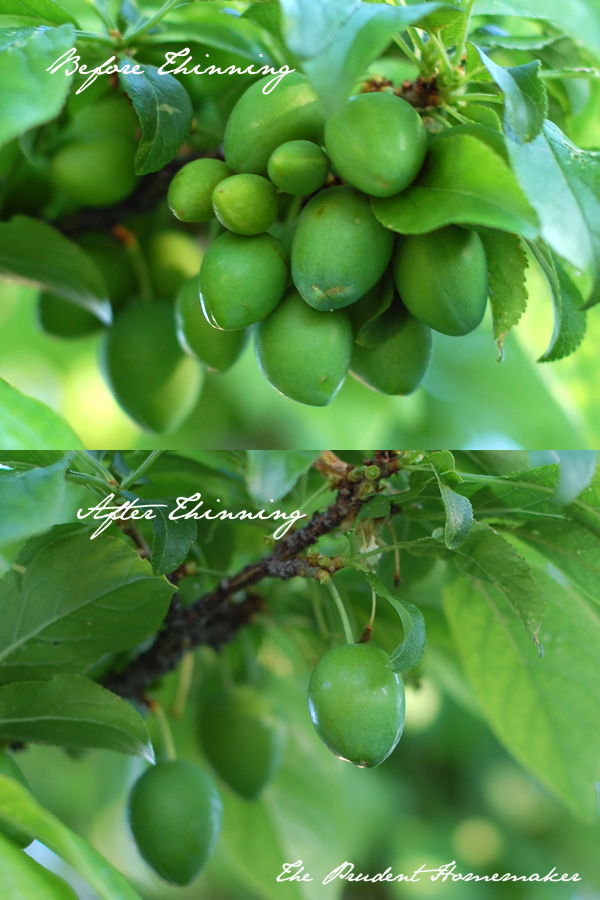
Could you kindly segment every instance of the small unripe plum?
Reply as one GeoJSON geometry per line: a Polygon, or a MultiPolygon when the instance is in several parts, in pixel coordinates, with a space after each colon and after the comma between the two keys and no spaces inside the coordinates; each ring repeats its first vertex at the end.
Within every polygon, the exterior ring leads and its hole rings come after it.
{"type": "Polygon", "coordinates": [[[256,357],[260,370],[269,383],[283,395],[298,402],[313,406],[325,406],[332,402],[346,378],[351,358],[353,337],[351,324],[346,310],[319,312],[305,303],[296,290],[290,290],[282,302],[257,328],[255,338],[256,357]]]}
{"type": "Polygon", "coordinates": [[[221,224],[236,234],[245,235],[255,235],[263,232],[277,219],[278,209],[277,190],[272,183],[261,176],[252,174],[238,174],[225,179],[216,186],[212,195],[212,203],[215,215],[221,224]]]}
{"type": "Polygon", "coordinates": [[[338,186],[323,191],[314,196],[303,209],[296,227],[292,247],[292,275],[294,283],[304,300],[317,310],[335,310],[353,303],[365,294],[379,281],[389,262],[393,249],[394,235],[377,221],[372,212],[368,198],[350,186],[338,186]]]}
{"type": "Polygon", "coordinates": [[[274,713],[270,699],[249,685],[239,685],[229,691],[223,690],[210,697],[203,707],[200,724],[201,743],[209,761],[222,780],[245,799],[254,799],[273,778],[281,762],[285,741],[285,731],[283,725],[274,713]]]}
{"type": "Polygon", "coordinates": [[[224,372],[231,368],[240,356],[246,343],[247,333],[245,329],[234,331],[223,331],[212,326],[205,317],[200,300],[199,281],[196,277],[189,280],[179,291],[175,306],[175,316],[178,339],[183,349],[201,362],[210,370],[216,372],[224,372]]]}
{"type": "Polygon", "coordinates": [[[422,235],[410,235],[401,237],[393,265],[395,281],[400,297],[412,315],[438,332],[454,336],[464,335],[474,330],[481,323],[486,307],[488,288],[487,260],[479,234],[454,225],[450,226],[422,235]]]}
{"type": "Polygon", "coordinates": [[[340,110],[328,118],[325,130],[325,146],[334,167],[338,174],[351,185],[374,197],[388,197],[398,193],[414,181],[424,161],[427,148],[427,135],[420,116],[410,104],[393,94],[382,92],[369,92],[350,97],[340,110]]]}
{"type": "Polygon", "coordinates": [[[389,656],[382,650],[370,644],[348,644],[330,650],[317,664],[310,678],[308,700],[311,719],[320,738],[335,755],[360,767],[376,767],[388,758],[398,744],[403,731],[405,712],[404,686],[401,678],[388,667],[389,656]]]}
{"type": "Polygon", "coordinates": [[[198,398],[203,375],[201,366],[182,351],[177,339],[172,309],[166,303],[138,303],[128,307],[117,317],[113,326],[107,332],[101,354],[102,370],[115,398],[127,414],[143,428],[160,433],[173,430],[183,423],[191,412],[198,398]]]}
{"type": "Polygon", "coordinates": [[[113,205],[125,199],[132,193],[138,181],[134,168],[135,145],[132,141],[117,134],[106,133],[85,139],[72,141],[58,150],[51,160],[51,174],[56,187],[68,194],[72,199],[83,205],[98,207],[113,205]]]}
{"type": "Polygon", "coordinates": [[[390,335],[386,340],[374,347],[367,348],[355,343],[350,368],[351,374],[369,387],[384,394],[395,395],[407,395],[415,391],[423,380],[431,358],[432,344],[430,328],[407,313],[401,323],[394,322],[390,330],[390,335]]]}
{"type": "Polygon", "coordinates": [[[268,163],[268,176],[278,189],[290,195],[303,196],[311,194],[318,190],[326,182],[329,171],[329,160],[323,150],[314,143],[305,140],[287,141],[279,147],[272,153],[268,163]]]}
{"type": "Polygon", "coordinates": [[[198,274],[203,258],[202,250],[197,242],[189,234],[173,229],[157,232],[152,236],[145,247],[147,262],[155,295],[159,299],[172,301],[184,283],[193,276],[198,274]]]}
{"type": "Polygon", "coordinates": [[[129,799],[129,822],[136,844],[143,858],[161,878],[170,883],[182,886],[189,884],[202,870],[214,851],[220,832],[222,820],[222,802],[210,776],[196,765],[183,761],[160,762],[145,772],[134,786],[129,799]]]}
{"type": "Polygon", "coordinates": [[[322,145],[325,119],[323,108],[316,94],[304,75],[296,71],[284,77],[269,93],[263,93],[263,88],[273,79],[269,74],[253,84],[240,98],[229,117],[224,138],[224,153],[227,164],[235,171],[266,175],[269,158],[276,148],[287,141],[299,139],[308,140],[322,145]]]}
{"type": "Polygon", "coordinates": [[[212,195],[215,188],[221,181],[232,175],[232,171],[224,162],[215,159],[201,158],[188,163],[177,172],[170,184],[167,197],[169,206],[174,215],[179,219],[186,222],[198,222],[207,221],[213,218],[212,195]]]}
{"type": "Polygon", "coordinates": [[[201,301],[205,316],[214,327],[226,330],[238,330],[261,321],[275,308],[282,298],[288,283],[289,271],[287,260],[276,239],[267,233],[254,236],[240,236],[227,231],[217,238],[206,253],[200,272],[201,301]]]}

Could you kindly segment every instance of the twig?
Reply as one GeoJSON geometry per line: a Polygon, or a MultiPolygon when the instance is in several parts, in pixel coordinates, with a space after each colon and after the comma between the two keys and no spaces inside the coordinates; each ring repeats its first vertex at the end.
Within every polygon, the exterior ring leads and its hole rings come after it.
{"type": "MultiPolygon", "coordinates": [[[[306,559],[298,559],[299,555],[323,536],[355,518],[360,508],[370,497],[364,495],[364,480],[351,481],[348,477],[354,468],[326,450],[314,464],[317,469],[337,483],[338,490],[335,502],[322,512],[315,512],[307,525],[283,538],[270,553],[258,562],[250,564],[233,576],[222,579],[216,588],[183,609],[176,594],[161,631],[152,647],[131,663],[120,673],[109,676],[104,685],[119,695],[134,698],[142,703],[146,689],[169,671],[177,667],[183,654],[199,644],[206,644],[218,648],[234,637],[238,629],[250,622],[257,611],[262,608],[262,600],[247,590],[266,577],[291,578],[298,574],[298,568],[308,570],[310,566],[306,559]],[[231,602],[231,597],[247,591],[246,599],[242,603],[231,602]]],[[[398,471],[399,463],[395,451],[377,451],[372,463],[380,469],[379,479],[388,477],[398,471]]]]}

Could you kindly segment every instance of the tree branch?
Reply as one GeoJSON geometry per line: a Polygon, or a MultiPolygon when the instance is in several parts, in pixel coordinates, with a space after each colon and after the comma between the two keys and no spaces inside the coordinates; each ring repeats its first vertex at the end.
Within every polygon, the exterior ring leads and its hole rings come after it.
{"type": "Polygon", "coordinates": [[[177,667],[182,656],[193,647],[205,644],[217,648],[234,637],[238,629],[247,624],[261,607],[262,599],[247,590],[264,578],[272,577],[286,580],[300,574],[317,576],[319,571],[331,571],[332,566],[325,563],[323,567],[316,560],[299,557],[302,552],[317,543],[320,538],[341,526],[350,527],[361,506],[369,500],[378,489],[378,482],[399,470],[398,456],[392,451],[378,451],[373,460],[365,460],[365,465],[378,466],[379,474],[375,480],[353,476],[355,469],[327,451],[314,464],[324,476],[330,478],[337,488],[337,500],[325,510],[314,514],[309,523],[281,540],[270,553],[257,562],[249,565],[233,576],[222,579],[216,588],[184,609],[175,595],[161,631],[152,647],[131,663],[121,673],[111,674],[105,682],[105,687],[120,695],[143,702],[145,691],[162,676],[177,667]],[[232,597],[246,591],[246,598],[241,602],[235,602],[232,597]]]}

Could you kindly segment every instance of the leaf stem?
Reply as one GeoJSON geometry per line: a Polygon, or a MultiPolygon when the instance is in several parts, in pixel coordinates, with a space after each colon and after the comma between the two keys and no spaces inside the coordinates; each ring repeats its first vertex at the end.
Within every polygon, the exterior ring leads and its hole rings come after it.
{"type": "Polygon", "coordinates": [[[157,723],[159,727],[166,757],[170,761],[174,761],[177,757],[176,750],[171,731],[167,718],[161,705],[157,700],[150,701],[150,708],[156,717],[157,723]]]}
{"type": "Polygon", "coordinates": [[[183,655],[181,662],[178,686],[176,695],[171,712],[172,717],[180,719],[183,715],[192,684],[194,669],[194,651],[189,651],[183,655]]]}
{"type": "Polygon", "coordinates": [[[108,36],[102,34],[75,30],[76,41],[83,41],[93,43],[99,43],[109,47],[113,47],[121,42],[116,41],[108,36]]]}
{"type": "Polygon", "coordinates": [[[150,467],[160,456],[165,451],[161,450],[153,450],[137,469],[124,478],[121,484],[121,490],[126,490],[136,482],[150,467]]]}
{"type": "Polygon", "coordinates": [[[474,5],[474,0],[467,0],[467,4],[465,10],[464,27],[458,40],[454,58],[454,65],[458,67],[460,66],[465,49],[470,25],[471,17],[474,5]]]}
{"type": "Polygon", "coordinates": [[[130,44],[133,40],[137,40],[149,31],[156,25],[177,5],[186,5],[180,0],[167,0],[158,11],[141,25],[130,30],[128,29],[124,36],[126,44],[130,44]]]}
{"type": "Polygon", "coordinates": [[[152,302],[154,298],[152,284],[145,258],[138,239],[135,234],[120,224],[114,226],[112,230],[113,235],[124,247],[128,255],[138,283],[139,291],[139,295],[142,302],[152,302]]]}
{"type": "Polygon", "coordinates": [[[480,94],[474,93],[472,94],[467,94],[461,95],[460,100],[467,103],[470,102],[488,102],[500,104],[504,104],[504,99],[502,96],[482,93],[480,94]]]}
{"type": "Polygon", "coordinates": [[[441,40],[435,35],[430,35],[430,40],[437,48],[440,60],[447,84],[451,84],[454,76],[453,68],[445,48],[441,40]]]}
{"type": "Polygon", "coordinates": [[[592,68],[583,68],[579,69],[553,70],[550,69],[538,71],[539,77],[545,79],[565,79],[584,78],[592,80],[600,80],[600,72],[592,68]]]}
{"type": "Polygon", "coordinates": [[[399,46],[402,51],[414,64],[420,68],[421,62],[414,52],[410,49],[408,45],[403,39],[400,35],[395,35],[394,38],[395,43],[399,46]]]}
{"type": "Polygon", "coordinates": [[[115,484],[114,480],[106,468],[88,451],[81,452],[77,452],[76,457],[80,459],[84,465],[86,465],[93,469],[105,485],[115,484]]]}
{"type": "Polygon", "coordinates": [[[338,609],[344,630],[347,643],[350,644],[354,643],[354,639],[345,607],[338,591],[332,580],[327,585],[330,591],[338,609]]]}

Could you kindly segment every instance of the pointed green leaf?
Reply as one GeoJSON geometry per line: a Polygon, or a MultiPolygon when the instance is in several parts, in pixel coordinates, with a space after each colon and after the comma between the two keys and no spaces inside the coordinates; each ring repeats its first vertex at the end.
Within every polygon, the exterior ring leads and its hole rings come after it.
{"type": "Polygon", "coordinates": [[[461,571],[475,579],[491,584],[503,594],[512,610],[530,638],[537,640],[537,632],[544,616],[544,598],[532,574],[530,566],[504,538],[490,528],[487,524],[475,523],[468,538],[456,552],[455,563],[461,571]]]}
{"type": "Polygon", "coordinates": [[[0,446],[18,448],[44,448],[50,446],[77,449],[83,449],[81,441],[65,420],[42,402],[27,396],[0,379],[0,446]]]}
{"type": "Polygon", "coordinates": [[[61,878],[39,864],[0,832],[0,895],[7,900],[71,900],[77,900],[77,896],[72,888],[61,878]]]}
{"type": "Polygon", "coordinates": [[[519,234],[525,237],[536,238],[539,232],[537,217],[507,163],[489,146],[471,135],[449,133],[449,137],[432,141],[424,166],[415,182],[408,188],[394,197],[371,200],[373,212],[382,224],[394,231],[406,234],[423,234],[450,224],[481,225],[519,234]]]}
{"type": "Polygon", "coordinates": [[[11,451],[0,451],[0,464],[7,465],[16,468],[29,468],[49,466],[56,462],[64,456],[63,451],[43,450],[11,450],[11,451]]]}
{"type": "Polygon", "coordinates": [[[157,67],[144,64],[144,74],[130,74],[120,73],[119,77],[122,87],[131,100],[141,123],[142,135],[135,158],[135,166],[137,174],[142,175],[157,171],[165,166],[176,154],[188,133],[192,122],[193,108],[186,90],[175,77],[169,74],[159,75],[157,67]]]}
{"type": "Polygon", "coordinates": [[[468,536],[473,523],[473,511],[469,499],[453,491],[443,483],[442,479],[438,477],[440,492],[446,513],[446,520],[444,534],[445,543],[448,548],[454,550],[461,546],[468,536]]]}
{"type": "Polygon", "coordinates": [[[361,507],[360,511],[357,517],[357,521],[370,518],[386,518],[390,516],[390,498],[380,494],[374,497],[361,507]]]}
{"type": "Polygon", "coordinates": [[[360,0],[328,0],[327,4],[319,0],[280,0],[283,17],[283,29],[286,43],[292,52],[302,59],[321,54],[332,41],[341,27],[360,5],[360,0]]]}
{"type": "Polygon", "coordinates": [[[458,576],[449,583],[444,592],[444,608],[467,675],[493,730],[509,751],[576,814],[590,821],[595,818],[597,803],[595,784],[600,778],[600,621],[597,608],[593,610],[574,590],[563,588],[542,572],[536,570],[536,579],[543,589],[546,602],[546,613],[540,635],[545,654],[540,658],[523,633],[501,591],[491,584],[458,576]]]}
{"type": "Polygon", "coordinates": [[[57,513],[61,508],[65,493],[65,471],[69,461],[63,459],[50,466],[22,471],[0,471],[0,543],[12,543],[25,539],[34,533],[43,531],[55,524],[57,513]]]}
{"type": "Polygon", "coordinates": [[[87,678],[65,674],[55,676],[51,681],[19,682],[0,687],[0,740],[10,742],[29,742],[77,748],[100,748],[131,755],[138,755],[154,763],[154,755],[149,734],[143,719],[131,704],[87,678]]]}
{"type": "Polygon", "coordinates": [[[31,18],[36,20],[36,24],[41,21],[56,25],[71,23],[77,26],[77,23],[71,14],[64,9],[54,0],[2,0],[1,11],[3,15],[7,15],[24,18],[31,18]]]}
{"type": "Polygon", "coordinates": [[[287,495],[300,477],[307,472],[322,451],[315,450],[279,451],[248,450],[247,455],[247,464],[246,481],[249,492],[257,503],[277,502],[287,495]]]}
{"type": "Polygon", "coordinates": [[[504,131],[507,137],[523,144],[534,139],[542,130],[547,113],[548,101],[546,88],[538,73],[542,62],[536,60],[520,66],[507,68],[500,66],[490,59],[481,49],[477,47],[482,62],[503,93],[505,101],[504,114],[504,131]]]}
{"type": "Polygon", "coordinates": [[[85,878],[101,900],[142,900],[120,873],[96,850],[82,838],[71,830],[36,801],[27,789],[8,776],[0,775],[0,821],[10,826],[25,830],[68,863],[85,878]]]}
{"type": "Polygon", "coordinates": [[[2,87],[2,101],[0,105],[0,147],[31,129],[54,119],[60,112],[70,88],[70,80],[63,75],[51,74],[45,69],[75,44],[75,32],[72,24],[65,24],[55,28],[44,26],[0,30],[0,83],[2,87]]]}
{"type": "Polygon", "coordinates": [[[111,324],[112,312],[103,277],[91,257],[76,244],[66,238],[56,229],[41,220],[18,215],[9,222],[0,222],[0,274],[5,277],[23,280],[60,296],[90,311],[106,324],[111,324]]]}
{"type": "Polygon", "coordinates": [[[12,571],[0,581],[0,683],[46,679],[58,672],[84,672],[106,654],[134,647],[159,628],[167,611],[174,588],[164,577],[154,577],[148,562],[140,559],[136,551],[117,538],[102,536],[92,540],[86,535],[75,535],[64,538],[44,548],[33,558],[20,578],[12,571]]]}
{"type": "Polygon", "coordinates": [[[388,665],[391,670],[398,673],[406,671],[418,665],[424,654],[426,639],[425,621],[421,612],[417,607],[397,596],[393,595],[373,573],[369,573],[366,577],[373,590],[377,595],[387,600],[394,608],[400,617],[404,632],[404,639],[391,655],[388,665]]]}
{"type": "Polygon", "coordinates": [[[541,240],[529,244],[548,283],[553,303],[554,315],[554,328],[549,347],[538,361],[543,362],[556,361],[573,353],[582,343],[587,327],[586,314],[582,307],[583,299],[574,285],[564,271],[559,260],[541,240]]]}
{"type": "Polygon", "coordinates": [[[520,240],[518,236],[505,233],[480,233],[488,265],[488,283],[494,336],[501,358],[503,354],[503,346],[504,340],[510,329],[517,325],[527,306],[526,271],[528,267],[527,257],[520,240]]]}

